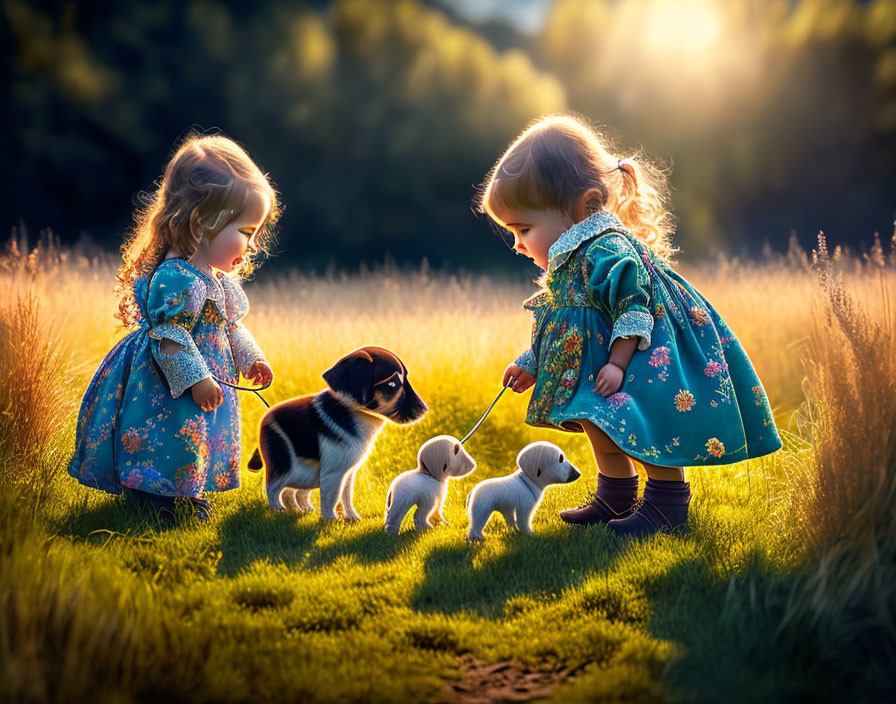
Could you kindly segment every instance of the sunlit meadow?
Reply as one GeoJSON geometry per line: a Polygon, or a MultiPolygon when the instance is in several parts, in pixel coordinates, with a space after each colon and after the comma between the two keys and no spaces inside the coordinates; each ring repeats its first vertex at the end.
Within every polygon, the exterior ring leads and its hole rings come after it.
{"type": "MultiPolygon", "coordinates": [[[[347,275],[267,274],[263,268],[246,288],[253,308],[247,323],[271,361],[276,380],[264,397],[272,403],[323,389],[321,375],[338,357],[366,343],[396,351],[431,411],[411,427],[386,426],[358,477],[355,494],[362,522],[325,524],[314,514],[273,513],[262,498],[261,476],[244,472],[242,489],[212,497],[216,517],[206,525],[185,516],[166,529],[126,500],[86,489],[65,473],[80,398],[99,362],[123,332],[115,328],[112,256],[60,248],[46,237],[35,251],[9,245],[0,276],[0,376],[0,455],[4,464],[0,525],[0,701],[136,701],[166,697],[173,701],[469,701],[540,697],[555,701],[697,701],[813,698],[841,691],[869,701],[890,691],[896,644],[892,622],[896,599],[896,528],[891,508],[896,497],[896,379],[894,310],[896,260],[878,245],[865,257],[798,250],[756,264],[727,260],[682,272],[718,309],[744,344],[769,395],[785,447],[775,455],[731,466],[689,469],[692,534],[625,542],[599,527],[573,531],[558,519],[558,510],[580,504],[597,485],[594,459],[583,435],[532,429],[523,423],[528,395],[505,394],[467,447],[479,465],[472,475],[451,485],[445,511],[449,524],[418,535],[406,524],[397,539],[382,532],[385,492],[393,476],[414,466],[418,445],[436,434],[464,435],[499,391],[503,368],[527,346],[532,322],[519,303],[533,290],[526,280],[384,268],[347,275]],[[534,521],[535,537],[513,534],[494,516],[483,545],[467,545],[464,497],[478,480],[511,472],[518,449],[538,438],[558,443],[584,474],[577,483],[550,489],[534,521]]],[[[244,459],[252,452],[264,406],[256,397],[242,397],[244,459]]]]}

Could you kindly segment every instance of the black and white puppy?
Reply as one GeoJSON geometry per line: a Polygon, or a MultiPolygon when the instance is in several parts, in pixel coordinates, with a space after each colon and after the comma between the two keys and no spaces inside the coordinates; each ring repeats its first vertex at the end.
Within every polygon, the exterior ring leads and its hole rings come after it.
{"type": "Polygon", "coordinates": [[[281,497],[285,490],[293,490],[287,500],[300,512],[313,510],[309,495],[312,489],[320,487],[321,516],[328,520],[337,519],[336,508],[340,502],[347,520],[361,519],[353,505],[353,489],[356,472],[372,450],[373,442],[387,420],[400,425],[411,424],[422,418],[429,408],[411,387],[405,366],[397,356],[384,348],[367,346],[350,352],[322,375],[328,387],[317,394],[291,399],[271,407],[260,421],[259,445],[247,466],[252,472],[266,467],[265,490],[269,505],[276,510],[286,509],[281,497]]]}

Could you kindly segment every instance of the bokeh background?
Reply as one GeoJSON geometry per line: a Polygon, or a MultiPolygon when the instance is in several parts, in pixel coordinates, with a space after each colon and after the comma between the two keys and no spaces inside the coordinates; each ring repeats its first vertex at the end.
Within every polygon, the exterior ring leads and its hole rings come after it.
{"type": "Polygon", "coordinates": [[[625,156],[641,153],[670,167],[681,257],[694,262],[718,250],[739,257],[786,250],[792,232],[806,248],[823,229],[831,241],[862,250],[878,232],[889,240],[896,206],[896,0],[815,0],[334,0],[330,2],[159,0],[152,2],[33,2],[2,0],[2,122],[0,211],[4,227],[49,228],[66,244],[84,237],[112,250],[120,243],[140,191],[151,188],[176,143],[191,129],[219,130],[241,142],[273,178],[286,204],[274,266],[355,268],[361,261],[398,263],[479,270],[521,266],[471,204],[478,184],[510,140],[538,115],[573,109],[604,128],[625,156]]]}

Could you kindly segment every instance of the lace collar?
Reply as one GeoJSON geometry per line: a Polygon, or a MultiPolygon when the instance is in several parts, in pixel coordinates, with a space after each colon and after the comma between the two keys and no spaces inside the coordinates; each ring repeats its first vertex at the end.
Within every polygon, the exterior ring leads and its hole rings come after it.
{"type": "Polygon", "coordinates": [[[185,266],[195,273],[199,275],[202,281],[206,284],[207,292],[207,298],[216,303],[221,313],[225,314],[225,293],[223,284],[218,278],[204,271],[193,264],[186,259],[181,257],[171,257],[163,260],[162,264],[168,261],[175,261],[185,266]]]}
{"type": "Polygon", "coordinates": [[[548,253],[549,271],[555,270],[564,264],[570,256],[582,243],[606,232],[624,230],[623,225],[617,216],[605,210],[601,210],[578,223],[562,234],[550,248],[548,253]]]}

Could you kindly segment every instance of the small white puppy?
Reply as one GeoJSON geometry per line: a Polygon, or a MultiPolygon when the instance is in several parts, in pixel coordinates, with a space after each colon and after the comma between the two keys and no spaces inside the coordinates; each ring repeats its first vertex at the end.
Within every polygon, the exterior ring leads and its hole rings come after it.
{"type": "Polygon", "coordinates": [[[509,527],[521,530],[528,535],[532,534],[532,518],[543,498],[544,490],[548,485],[573,482],[581,476],[579,470],[567,461],[561,448],[549,442],[540,441],[529,444],[517,455],[517,471],[507,476],[485,480],[474,487],[467,500],[467,509],[470,521],[468,540],[483,540],[482,532],[492,513],[496,511],[503,515],[509,527]]]}
{"type": "Polygon", "coordinates": [[[418,467],[397,476],[390,485],[386,498],[385,529],[388,534],[397,535],[402,521],[410,509],[416,505],[417,509],[414,516],[415,527],[420,531],[432,526],[428,519],[436,512],[440,521],[446,522],[442,512],[447,492],[449,478],[465,476],[474,470],[477,464],[464,449],[459,440],[451,436],[436,436],[422,445],[418,452],[418,467]]]}

